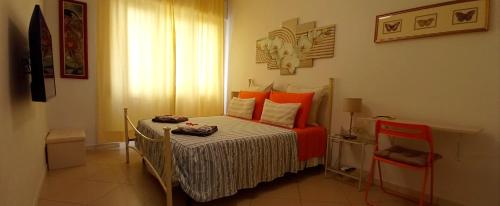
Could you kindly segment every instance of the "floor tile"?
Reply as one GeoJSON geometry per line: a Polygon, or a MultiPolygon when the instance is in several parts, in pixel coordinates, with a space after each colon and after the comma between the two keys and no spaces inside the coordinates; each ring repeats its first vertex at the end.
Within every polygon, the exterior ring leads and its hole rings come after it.
{"type": "Polygon", "coordinates": [[[85,204],[102,196],[114,189],[118,184],[110,183],[97,182],[82,180],[59,179],[47,177],[42,188],[40,196],[41,199],[77,203],[85,204]]]}
{"type": "Polygon", "coordinates": [[[403,199],[397,199],[393,200],[388,200],[377,203],[377,205],[384,206],[413,206],[418,205],[417,203],[413,202],[403,199]]]}
{"type": "Polygon", "coordinates": [[[148,204],[148,201],[144,198],[143,191],[139,188],[134,187],[130,185],[121,185],[105,195],[93,201],[89,202],[89,206],[130,206],[153,205],[161,205],[161,202],[148,204]]]}
{"type": "Polygon", "coordinates": [[[68,168],[50,170],[47,172],[47,176],[49,177],[61,179],[79,179],[83,180],[86,179],[89,173],[92,173],[95,168],[94,165],[86,164],[86,165],[68,168]]]}
{"type": "Polygon", "coordinates": [[[300,199],[298,183],[289,179],[281,178],[268,183],[261,183],[256,189],[255,187],[257,197],[261,197],[282,198],[287,198],[291,199],[298,200],[300,199]]]}
{"type": "Polygon", "coordinates": [[[71,203],[63,202],[53,201],[40,199],[38,203],[38,206],[84,206],[81,204],[71,203]]]}
{"type": "Polygon", "coordinates": [[[327,178],[322,175],[317,175],[319,176],[311,177],[302,180],[298,183],[299,185],[300,196],[302,200],[311,201],[335,202],[340,203],[347,203],[349,202],[342,188],[346,186],[344,184],[333,179],[327,178]]]}
{"type": "Polygon", "coordinates": [[[278,198],[262,197],[257,197],[259,198],[252,199],[250,203],[251,206],[276,206],[281,205],[286,206],[299,206],[301,205],[299,200],[291,199],[278,198]]]}
{"type": "Polygon", "coordinates": [[[350,203],[341,203],[329,202],[313,201],[302,201],[302,206],[351,206],[350,203]]]}
{"type": "MultiPolygon", "coordinates": [[[[368,199],[371,202],[379,202],[390,201],[400,199],[396,196],[395,196],[388,194],[384,192],[378,187],[372,187],[369,192],[368,199]]],[[[359,191],[355,188],[349,189],[350,188],[345,188],[344,190],[350,202],[354,204],[361,203],[365,203],[365,191],[367,190],[359,191]]]]}
{"type": "MultiPolygon", "coordinates": [[[[87,165],[77,167],[50,171],[47,175],[41,192],[39,206],[77,206],[82,205],[95,206],[112,205],[129,206],[156,206],[165,205],[165,194],[159,182],[146,169],[140,157],[135,151],[130,151],[130,164],[125,164],[125,153],[123,148],[116,148],[91,150],[87,152],[87,165]]],[[[264,206],[269,205],[312,206],[335,206],[364,205],[364,192],[357,191],[357,186],[354,181],[329,173],[326,176],[321,168],[313,168],[294,174],[288,174],[273,181],[259,184],[256,188],[240,190],[235,195],[204,203],[193,202],[192,206],[247,206],[254,205],[264,206]]],[[[415,204],[386,194],[375,187],[370,191],[370,200],[382,206],[403,206],[415,204]]],[[[174,205],[179,206],[187,205],[188,196],[179,188],[174,188],[174,205]]]]}
{"type": "Polygon", "coordinates": [[[219,199],[204,203],[194,203],[193,206],[250,206],[252,199],[243,197],[227,197],[225,198],[219,199]]]}
{"type": "Polygon", "coordinates": [[[98,165],[100,166],[96,166],[96,168],[94,172],[88,174],[87,179],[88,180],[103,182],[120,183],[127,183],[129,182],[127,177],[124,172],[123,167],[125,165],[98,165]]]}

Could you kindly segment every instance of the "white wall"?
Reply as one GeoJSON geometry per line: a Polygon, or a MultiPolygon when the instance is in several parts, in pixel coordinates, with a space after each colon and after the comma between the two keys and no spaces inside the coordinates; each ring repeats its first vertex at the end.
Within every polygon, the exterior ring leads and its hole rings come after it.
{"type": "MultiPolygon", "coordinates": [[[[56,77],[57,96],[49,101],[48,105],[49,129],[66,128],[78,128],[85,129],[87,137],[86,145],[96,145],[96,69],[96,5],[94,0],[82,0],[87,3],[88,55],[88,64],[89,80],[61,78],[59,74],[56,77]]],[[[54,62],[57,74],[60,73],[60,54],[59,15],[58,11],[59,7],[59,0],[44,0],[45,4],[45,17],[53,38],[54,56],[54,62]]]]}
{"type": "Polygon", "coordinates": [[[29,74],[24,73],[22,58],[28,54],[28,28],[31,15],[37,0],[2,0],[0,4],[0,132],[0,205],[17,205],[21,206],[34,205],[46,170],[44,150],[44,140],[48,130],[47,126],[46,103],[32,103],[29,82],[29,74]]]}
{"type": "MultiPolygon", "coordinates": [[[[259,0],[248,1],[242,0],[230,0],[231,42],[229,54],[229,91],[240,89],[246,87],[248,78],[255,78],[258,84],[274,81],[283,83],[290,82],[306,86],[326,84],[328,76],[336,78],[333,125],[335,131],[339,131],[342,125],[348,125],[348,114],[342,112],[340,104],[344,97],[363,97],[365,115],[392,115],[405,119],[411,119],[438,123],[483,128],[480,134],[470,136],[438,132],[434,133],[436,150],[445,157],[436,163],[436,193],[442,198],[466,205],[499,205],[500,182],[499,175],[500,159],[499,154],[500,126],[500,52],[498,11],[500,11],[500,1],[492,0],[491,29],[487,32],[460,34],[379,44],[373,43],[375,15],[446,1],[441,0],[406,1],[394,0],[367,1],[363,0],[342,1],[338,0],[275,0],[271,1],[259,0]],[[266,36],[268,32],[280,27],[281,22],[299,16],[300,22],[317,21],[317,26],[337,24],[335,58],[315,60],[313,68],[299,69],[296,76],[280,76],[278,70],[266,70],[266,64],[255,64],[255,40],[266,36]],[[456,151],[459,143],[460,150],[456,151]]],[[[387,169],[388,181],[403,186],[417,189],[420,176],[398,170],[387,169]]]]}

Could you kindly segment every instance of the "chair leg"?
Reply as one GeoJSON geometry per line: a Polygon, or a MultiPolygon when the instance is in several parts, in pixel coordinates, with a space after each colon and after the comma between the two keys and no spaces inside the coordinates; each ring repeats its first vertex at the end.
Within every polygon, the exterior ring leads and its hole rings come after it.
{"type": "Polygon", "coordinates": [[[381,168],[381,164],[380,161],[377,161],[378,169],[379,176],[380,186],[382,190],[382,191],[386,192],[385,188],[383,186],[383,180],[381,168]]]}
{"type": "Polygon", "coordinates": [[[434,181],[434,174],[433,163],[431,163],[430,166],[430,205],[434,204],[433,203],[433,195],[434,187],[433,189],[434,181]]]}
{"type": "Polygon", "coordinates": [[[428,178],[429,168],[425,168],[425,170],[423,180],[421,193],[419,202],[419,206],[424,206],[425,204],[425,194],[427,178],[428,178]]]}
{"type": "Polygon", "coordinates": [[[372,161],[369,174],[368,175],[368,179],[366,185],[365,197],[365,201],[367,205],[371,205],[368,201],[368,195],[370,188],[371,188],[374,176],[374,169],[375,163],[375,159],[372,158],[372,161]]]}

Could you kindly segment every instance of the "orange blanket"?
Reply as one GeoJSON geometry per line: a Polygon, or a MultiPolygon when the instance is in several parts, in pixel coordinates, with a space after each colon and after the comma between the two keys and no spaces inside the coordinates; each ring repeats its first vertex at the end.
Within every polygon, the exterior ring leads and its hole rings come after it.
{"type": "MultiPolygon", "coordinates": [[[[319,126],[309,126],[305,128],[296,128],[290,129],[297,133],[297,141],[298,157],[300,161],[308,160],[308,159],[316,157],[322,157],[325,155],[326,151],[327,133],[326,128],[319,126]]],[[[248,120],[259,123],[266,124],[261,122],[258,120],[248,120]]],[[[272,125],[275,126],[277,125],[272,125]]]]}
{"type": "Polygon", "coordinates": [[[301,128],[296,128],[292,129],[297,133],[298,149],[298,157],[300,161],[303,161],[311,158],[324,156],[326,151],[326,128],[318,126],[311,127],[301,128]]]}

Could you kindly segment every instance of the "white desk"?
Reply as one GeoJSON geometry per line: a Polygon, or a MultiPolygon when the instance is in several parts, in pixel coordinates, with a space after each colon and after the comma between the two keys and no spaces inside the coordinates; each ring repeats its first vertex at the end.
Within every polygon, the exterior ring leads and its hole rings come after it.
{"type": "Polygon", "coordinates": [[[431,129],[436,130],[447,132],[457,133],[462,134],[470,134],[468,135],[480,133],[479,132],[483,129],[478,128],[474,128],[464,127],[452,125],[445,125],[429,123],[430,122],[416,121],[397,119],[377,118],[369,117],[361,117],[357,119],[375,122],[377,120],[383,120],[387,121],[403,123],[418,124],[428,125],[431,129]]]}

